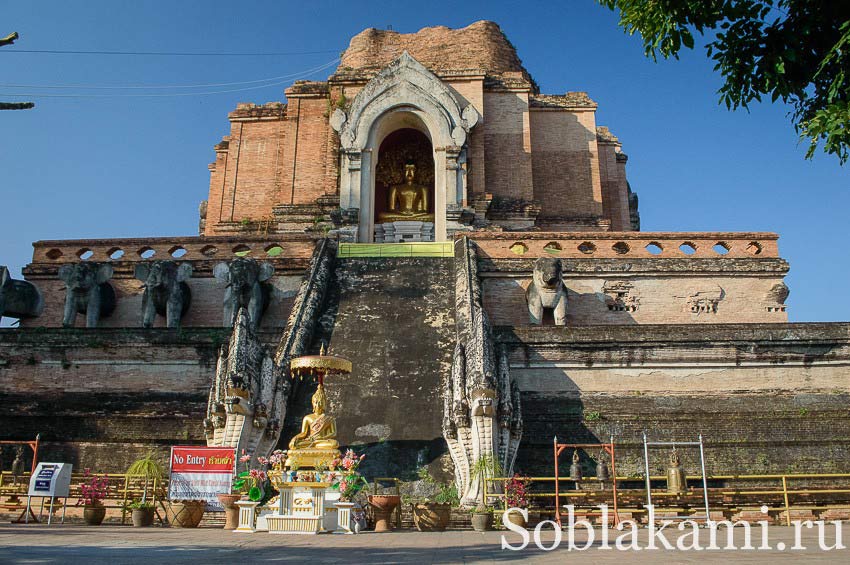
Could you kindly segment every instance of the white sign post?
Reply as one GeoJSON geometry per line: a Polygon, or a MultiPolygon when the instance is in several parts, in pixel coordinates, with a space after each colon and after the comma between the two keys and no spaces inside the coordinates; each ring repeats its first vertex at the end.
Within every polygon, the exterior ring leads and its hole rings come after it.
{"type": "Polygon", "coordinates": [[[43,462],[38,464],[37,468],[30,478],[27,500],[26,524],[31,511],[31,498],[35,496],[41,497],[41,508],[39,514],[40,519],[44,506],[44,498],[50,498],[50,506],[48,518],[48,526],[51,522],[55,498],[64,498],[62,522],[64,524],[65,512],[70,488],[72,465],[65,463],[47,463],[43,462]]]}

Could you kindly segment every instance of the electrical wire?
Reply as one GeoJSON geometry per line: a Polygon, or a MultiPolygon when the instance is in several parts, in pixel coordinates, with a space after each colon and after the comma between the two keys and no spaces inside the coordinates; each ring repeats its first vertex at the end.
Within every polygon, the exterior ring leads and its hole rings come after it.
{"type": "MultiPolygon", "coordinates": [[[[113,93],[105,94],[83,93],[59,94],[25,93],[0,93],[2,97],[50,98],[97,98],[120,97],[168,97],[191,96],[210,95],[255,90],[284,84],[289,81],[288,80],[281,80],[257,86],[253,86],[242,88],[197,92],[161,93],[113,93]]],[[[315,73],[333,66],[338,60],[334,60],[310,71],[306,71],[292,75],[309,76],[315,73]]]]}
{"type": "Polygon", "coordinates": [[[88,51],[66,50],[34,50],[12,49],[4,49],[0,54],[30,53],[31,54],[51,54],[100,55],[137,56],[200,56],[231,57],[250,56],[254,57],[265,56],[290,56],[335,53],[339,53],[339,50],[326,50],[294,52],[238,53],[203,53],[181,52],[140,52],[118,51],[88,51]]]}
{"type": "Polygon", "coordinates": [[[0,84],[1,88],[26,88],[49,89],[83,88],[84,89],[105,89],[109,90],[124,89],[178,89],[207,88],[227,86],[237,86],[262,83],[274,81],[307,75],[323,70],[337,63],[340,59],[338,58],[319,66],[305,71],[304,71],[273,77],[248,81],[189,85],[95,85],[75,84],[53,85],[11,84],[0,84]]]}

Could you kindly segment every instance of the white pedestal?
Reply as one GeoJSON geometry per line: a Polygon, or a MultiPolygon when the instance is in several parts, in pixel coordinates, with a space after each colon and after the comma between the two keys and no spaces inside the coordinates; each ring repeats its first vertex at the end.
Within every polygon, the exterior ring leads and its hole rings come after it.
{"type": "Polygon", "coordinates": [[[279,505],[276,513],[264,516],[270,533],[279,534],[315,534],[335,530],[337,526],[336,514],[337,510],[332,507],[333,500],[338,499],[338,491],[331,489],[329,483],[307,482],[281,483],[279,505]]]}
{"type": "Polygon", "coordinates": [[[381,243],[429,242],[434,241],[434,222],[410,221],[396,221],[394,222],[388,222],[375,225],[375,243],[381,243]]]}
{"type": "Polygon", "coordinates": [[[352,534],[354,533],[351,528],[351,511],[354,506],[354,503],[346,502],[336,502],[334,505],[337,510],[337,520],[336,529],[332,532],[335,534],[352,534]]]}
{"type": "Polygon", "coordinates": [[[255,518],[255,509],[259,503],[254,501],[243,501],[241,500],[234,503],[239,507],[239,521],[237,529],[233,532],[242,532],[253,533],[256,531],[255,518]]]}

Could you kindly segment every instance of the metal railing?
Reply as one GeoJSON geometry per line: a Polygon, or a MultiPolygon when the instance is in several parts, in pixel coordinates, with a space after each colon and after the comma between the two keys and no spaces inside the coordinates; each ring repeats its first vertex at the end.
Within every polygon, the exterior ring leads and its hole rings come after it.
{"type": "MultiPolygon", "coordinates": [[[[145,491],[144,486],[144,478],[140,476],[114,473],[96,473],[100,477],[106,477],[109,481],[106,491],[107,495],[103,500],[105,508],[121,509],[121,525],[125,524],[131,503],[141,499],[145,491]]],[[[20,475],[17,485],[13,485],[13,475],[9,472],[1,472],[0,477],[0,496],[12,497],[17,496],[19,500],[11,503],[9,499],[0,503],[0,508],[8,510],[25,510],[30,473],[20,475]]],[[[154,506],[157,517],[162,523],[163,517],[160,512],[165,510],[164,503],[167,498],[168,481],[152,479],[148,483],[146,500],[154,506]]],[[[82,497],[80,485],[88,481],[83,473],[72,473],[70,491],[66,504],[73,505],[82,497]]],[[[54,507],[61,508],[61,503],[54,507]]]]}
{"type": "MultiPolygon", "coordinates": [[[[752,504],[752,497],[760,496],[762,500],[772,498],[782,500],[779,505],[766,504],[768,511],[784,513],[786,525],[791,525],[791,510],[827,510],[831,509],[850,510],[850,473],[823,473],[819,474],[786,474],[720,475],[707,476],[706,481],[714,483],[720,481],[763,482],[777,482],[777,487],[764,487],[754,486],[750,488],[724,487],[710,487],[707,494],[714,499],[713,505],[719,509],[726,510],[752,504]],[[791,488],[790,483],[799,481],[828,481],[834,485],[802,488],[791,488]],[[829,504],[823,495],[843,495],[849,495],[837,504],[829,504]]],[[[561,498],[573,502],[596,497],[602,494],[612,496],[613,492],[609,489],[531,492],[527,496],[532,499],[554,499],[557,495],[559,507],[561,498]]],[[[485,501],[494,498],[500,500],[503,508],[507,509],[504,489],[510,477],[485,478],[484,485],[485,501]],[[488,483],[500,483],[502,492],[488,488],[488,483]]],[[[642,476],[617,476],[619,498],[645,498],[646,492],[643,488],[623,488],[622,483],[641,483],[647,480],[642,476]]],[[[568,477],[527,477],[531,483],[589,483],[601,483],[597,479],[590,477],[577,481],[568,477]]],[[[651,496],[660,500],[668,500],[681,496],[661,489],[651,489],[651,496]]],[[[620,512],[645,513],[644,503],[636,506],[619,507],[620,512]]],[[[649,482],[665,482],[666,476],[649,476],[649,482]]],[[[702,482],[702,475],[686,476],[687,481],[702,482]]],[[[586,515],[599,515],[600,511],[587,511],[586,515]]]]}

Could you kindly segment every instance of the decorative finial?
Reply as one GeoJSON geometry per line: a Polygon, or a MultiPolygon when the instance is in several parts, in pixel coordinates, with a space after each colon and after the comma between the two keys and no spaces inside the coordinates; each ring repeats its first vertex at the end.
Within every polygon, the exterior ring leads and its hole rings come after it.
{"type": "Polygon", "coordinates": [[[320,355],[323,356],[325,355],[325,347],[323,341],[320,348],[320,355]]]}

